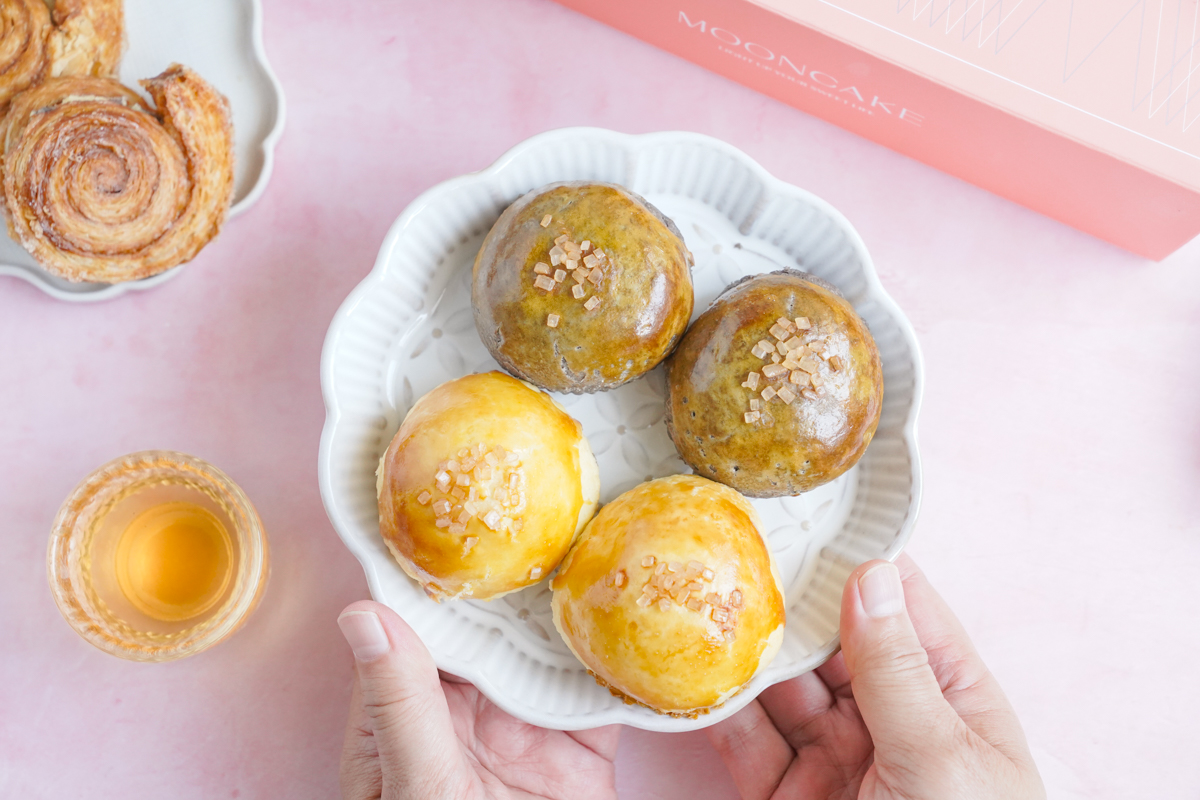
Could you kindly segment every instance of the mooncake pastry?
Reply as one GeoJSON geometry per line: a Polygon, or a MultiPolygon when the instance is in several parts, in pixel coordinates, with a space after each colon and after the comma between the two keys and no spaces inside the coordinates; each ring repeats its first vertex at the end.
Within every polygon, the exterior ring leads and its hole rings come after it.
{"type": "Polygon", "coordinates": [[[683,460],[699,474],[728,485],[751,497],[796,495],[837,478],[859,461],[876,431],[882,407],[883,381],[879,352],[869,330],[854,309],[831,285],[793,269],[750,277],[730,287],[697,319],[668,363],[667,429],[683,460]]]}
{"type": "Polygon", "coordinates": [[[554,622],[569,647],[598,682],[623,699],[672,716],[695,717],[723,704],[772,661],[782,642],[785,619],[784,600],[778,571],[763,536],[761,519],[745,497],[725,486],[694,475],[678,475],[643,483],[604,506],[584,530],[552,581],[554,622]]]}
{"type": "Polygon", "coordinates": [[[580,426],[548,394],[501,372],[470,375],[446,382],[419,399],[407,415],[380,461],[377,486],[381,535],[401,567],[435,599],[492,598],[544,580],[561,561],[575,537],[595,512],[599,496],[598,466],[580,426]]]}
{"type": "Polygon", "coordinates": [[[584,393],[611,389],[645,374],[670,354],[685,330],[693,308],[692,257],[674,224],[640,196],[612,184],[574,182],[550,185],[527,193],[507,208],[487,235],[474,263],[472,297],[476,326],[487,349],[506,370],[549,391],[584,393]]]}

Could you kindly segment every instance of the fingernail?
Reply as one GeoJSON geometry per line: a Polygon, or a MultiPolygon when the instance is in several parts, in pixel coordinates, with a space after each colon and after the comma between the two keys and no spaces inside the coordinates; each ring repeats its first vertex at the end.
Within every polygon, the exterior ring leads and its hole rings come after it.
{"type": "Polygon", "coordinates": [[[338,624],[356,659],[363,662],[373,661],[390,650],[390,642],[377,614],[369,611],[353,611],[344,613],[338,619],[338,624]]]}
{"type": "Polygon", "coordinates": [[[903,588],[898,569],[892,563],[884,563],[871,568],[861,576],[858,581],[862,605],[867,615],[873,618],[882,618],[897,615],[905,609],[903,588]]]}

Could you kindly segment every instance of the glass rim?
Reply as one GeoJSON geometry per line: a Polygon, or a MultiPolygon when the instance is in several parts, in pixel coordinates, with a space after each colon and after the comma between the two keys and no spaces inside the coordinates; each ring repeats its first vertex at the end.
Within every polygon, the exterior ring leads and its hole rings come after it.
{"type": "Polygon", "coordinates": [[[256,608],[265,588],[268,575],[268,545],[265,530],[254,506],[238,485],[220,469],[198,457],[172,450],[144,450],[118,456],[96,468],[77,484],[60,506],[51,528],[47,552],[47,574],[52,596],[62,616],[84,640],[106,653],[130,660],[149,662],[174,660],[198,653],[222,641],[236,631],[256,608]],[[196,632],[156,647],[123,640],[108,630],[108,622],[91,611],[81,597],[87,592],[71,562],[72,549],[83,545],[81,539],[87,534],[81,522],[87,520],[101,494],[117,480],[131,480],[131,486],[137,486],[139,474],[147,482],[164,471],[173,472],[211,486],[237,513],[230,521],[234,524],[239,562],[233,592],[217,611],[217,616],[198,624],[196,632]]]}

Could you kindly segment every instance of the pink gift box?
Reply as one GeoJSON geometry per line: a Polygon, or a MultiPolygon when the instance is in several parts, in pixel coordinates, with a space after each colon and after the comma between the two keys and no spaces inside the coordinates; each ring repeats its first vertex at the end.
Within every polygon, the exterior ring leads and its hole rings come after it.
{"type": "Polygon", "coordinates": [[[1200,28],[1200,3],[1188,0],[719,0],[557,0],[563,4],[807,112],[1130,251],[1157,261],[1200,233],[1200,28]]]}

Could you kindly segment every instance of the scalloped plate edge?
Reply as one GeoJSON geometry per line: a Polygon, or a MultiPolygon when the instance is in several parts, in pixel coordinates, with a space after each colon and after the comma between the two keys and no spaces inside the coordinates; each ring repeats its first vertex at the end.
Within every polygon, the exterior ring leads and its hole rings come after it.
{"type": "MultiPolygon", "coordinates": [[[[496,175],[515,159],[553,139],[578,136],[603,139],[632,151],[663,141],[688,141],[723,151],[752,170],[770,192],[803,199],[820,208],[843,227],[861,260],[870,295],[896,320],[913,358],[913,399],[905,418],[902,437],[912,457],[912,490],[909,512],[888,549],[880,556],[894,562],[911,537],[919,514],[922,491],[922,473],[917,438],[917,421],[923,397],[924,361],[911,323],[880,282],[872,259],[856,229],[838,210],[818,196],[774,176],[741,150],[720,140],[693,132],[660,132],[644,134],[626,134],[600,128],[576,127],[547,131],[516,144],[485,169],[455,177],[434,186],[417,196],[403,211],[386,234],[371,272],[353,289],[334,314],[323,345],[320,368],[321,387],[327,413],[319,445],[318,476],[321,496],[328,518],[345,545],[361,563],[373,598],[381,595],[378,570],[370,555],[344,527],[349,525],[333,491],[330,452],[341,415],[334,389],[333,363],[338,341],[356,306],[383,278],[394,250],[408,225],[439,197],[465,182],[496,175]]],[[[623,705],[568,718],[529,720],[527,709],[509,701],[505,692],[467,661],[434,655],[439,668],[472,682],[490,701],[508,713],[546,727],[567,730],[586,729],[611,724],[623,724],[650,731],[679,732],[701,729],[731,716],[751,702],[764,688],[814,670],[840,651],[840,639],[836,637],[805,661],[788,669],[765,668],[739,693],[718,709],[693,719],[677,718],[652,713],[635,706],[623,705]]]]}
{"type": "MultiPolygon", "coordinates": [[[[266,54],[263,36],[263,12],[261,0],[248,0],[252,6],[251,35],[255,62],[262,72],[273,96],[274,122],[259,146],[263,160],[259,175],[250,191],[230,209],[227,221],[241,215],[257,202],[265,190],[273,171],[276,146],[283,133],[286,119],[286,102],[282,85],[271,66],[266,54]]],[[[49,282],[44,274],[32,267],[0,263],[0,276],[19,278],[61,301],[86,303],[110,300],[130,292],[140,292],[157,287],[178,274],[188,264],[182,264],[151,277],[135,281],[105,285],[95,284],[100,288],[85,292],[68,292],[49,282]]]]}

